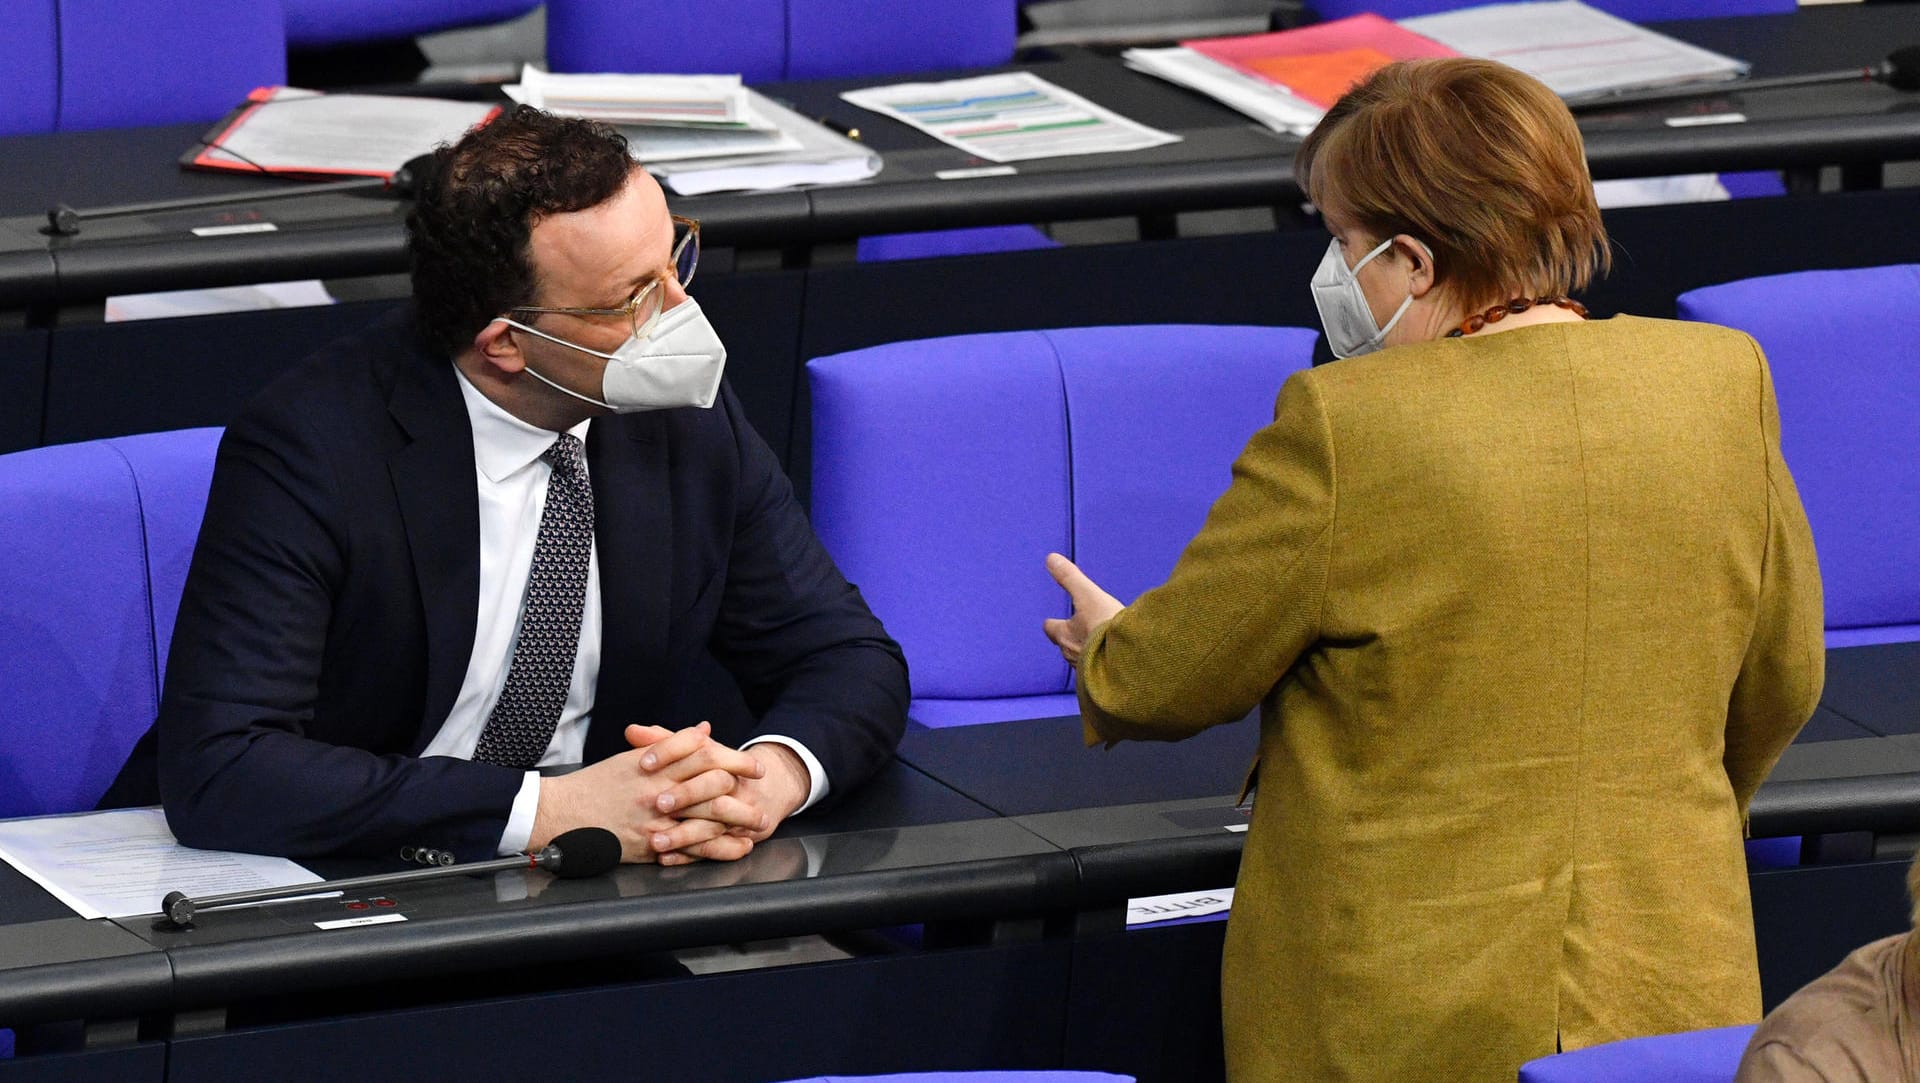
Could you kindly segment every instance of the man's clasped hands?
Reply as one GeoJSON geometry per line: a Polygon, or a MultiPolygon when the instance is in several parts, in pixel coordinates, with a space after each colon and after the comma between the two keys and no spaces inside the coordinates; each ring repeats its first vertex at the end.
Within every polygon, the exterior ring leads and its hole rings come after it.
{"type": "Polygon", "coordinates": [[[607,827],[621,839],[623,861],[678,865],[702,859],[735,860],[744,856],[804,803],[810,792],[810,775],[797,754],[782,744],[767,741],[736,750],[713,739],[707,722],[676,731],[657,726],[628,725],[624,735],[633,748],[567,775],[542,779],[529,849],[536,851],[564,830],[587,825],[607,827]]]}

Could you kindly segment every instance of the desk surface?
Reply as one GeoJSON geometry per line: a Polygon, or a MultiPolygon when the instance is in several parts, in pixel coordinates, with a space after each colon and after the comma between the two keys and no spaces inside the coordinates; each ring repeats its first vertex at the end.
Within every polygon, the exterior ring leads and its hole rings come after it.
{"type": "MultiPolygon", "coordinates": [[[[1225,726],[1178,745],[1127,744],[1106,752],[1084,749],[1077,718],[1057,718],[938,730],[914,727],[892,765],[838,808],[798,820],[741,862],[683,867],[630,866],[594,880],[558,881],[541,872],[520,871],[419,885],[382,894],[406,921],[347,931],[318,932],[312,922],[349,914],[340,898],[203,912],[190,932],[156,931],[148,919],[83,922],[3,864],[0,874],[0,1024],[85,1016],[125,1016],[219,1005],[250,996],[605,954],[609,944],[634,952],[924,921],[1002,918],[1107,906],[1127,897],[1229,882],[1237,867],[1245,815],[1232,804],[1254,744],[1254,725],[1225,726]]],[[[1855,787],[1892,829],[1912,830],[1920,819],[1920,714],[1904,692],[1920,674],[1920,643],[1830,651],[1828,694],[1820,718],[1803,732],[1754,803],[1757,833],[1793,833],[1824,815],[1840,830],[1860,826],[1844,788],[1855,787]]]]}
{"type": "MultiPolygon", "coordinates": [[[[879,80],[777,84],[763,88],[809,112],[853,119],[886,160],[884,172],[868,183],[769,193],[729,194],[674,200],[675,210],[702,218],[707,239],[717,246],[780,248],[841,241],[879,232],[1281,204],[1299,200],[1290,165],[1297,139],[1274,134],[1204,97],[1123,68],[1115,58],[1069,50],[1058,59],[1021,66],[1147,124],[1180,133],[1183,142],[1133,153],[1021,162],[1014,175],[942,182],[935,171],[980,163],[908,127],[839,102],[839,91],[879,80]]],[[[0,139],[0,307],[87,302],[111,293],[297,278],[389,273],[405,267],[400,211],[381,196],[335,194],[193,212],[172,212],[85,221],[80,236],[53,240],[37,231],[56,202],[84,209],[131,202],[284,189],[284,180],[183,172],[174,160],[203,130],[192,125],[0,139]],[[188,229],[234,221],[273,221],[274,233],[202,238],[188,229]]],[[[1583,118],[1593,175],[1611,177],[1709,170],[1871,163],[1920,157],[1920,98],[1863,83],[1741,94],[1694,104],[1583,118]],[[1746,122],[1676,130],[1663,123],[1668,114],[1741,112],[1746,122]]],[[[1920,19],[1907,4],[1822,6],[1790,15],[1688,21],[1661,25],[1670,34],[1753,60],[1755,76],[1842,68],[1872,61],[1894,43],[1913,40],[1920,19]]]]}

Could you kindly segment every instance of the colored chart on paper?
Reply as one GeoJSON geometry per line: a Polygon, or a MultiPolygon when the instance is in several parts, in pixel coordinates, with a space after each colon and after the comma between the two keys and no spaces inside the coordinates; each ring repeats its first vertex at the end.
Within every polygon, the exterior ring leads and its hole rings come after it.
{"type": "Polygon", "coordinates": [[[932,83],[901,84],[845,92],[841,97],[852,104],[897,119],[974,156],[994,162],[1137,150],[1179,141],[1178,136],[1141,125],[1027,72],[932,83]]]}

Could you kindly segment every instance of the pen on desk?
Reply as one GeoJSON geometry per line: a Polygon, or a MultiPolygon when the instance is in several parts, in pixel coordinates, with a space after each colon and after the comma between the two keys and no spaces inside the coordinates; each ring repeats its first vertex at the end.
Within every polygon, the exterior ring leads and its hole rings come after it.
{"type": "Polygon", "coordinates": [[[829,129],[849,139],[858,140],[862,137],[859,128],[846,124],[827,116],[822,115],[815,118],[816,122],[829,129]]]}

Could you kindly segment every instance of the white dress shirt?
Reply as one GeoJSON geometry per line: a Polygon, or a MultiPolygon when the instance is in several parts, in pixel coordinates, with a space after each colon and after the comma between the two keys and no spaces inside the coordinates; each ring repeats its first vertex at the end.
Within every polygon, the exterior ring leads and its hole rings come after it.
{"type": "MultiPolygon", "coordinates": [[[[512,658],[551,470],[543,458],[557,434],[521,421],[483,395],[456,369],[474,440],[479,521],[480,571],[475,639],[462,685],[449,715],[421,755],[471,759],[483,727],[502,691],[512,658]]],[[[538,766],[581,763],[600,664],[602,625],[597,540],[591,551],[575,668],[556,731],[538,766]]],[[[523,852],[529,842],[537,809],[540,774],[529,770],[513,803],[498,851],[503,854],[523,852]]],[[[746,743],[777,742],[795,751],[809,775],[810,791],[800,810],[815,804],[828,792],[824,769],[810,751],[790,737],[767,735],[746,743]]],[[[567,431],[585,443],[591,419],[567,431]]]]}

